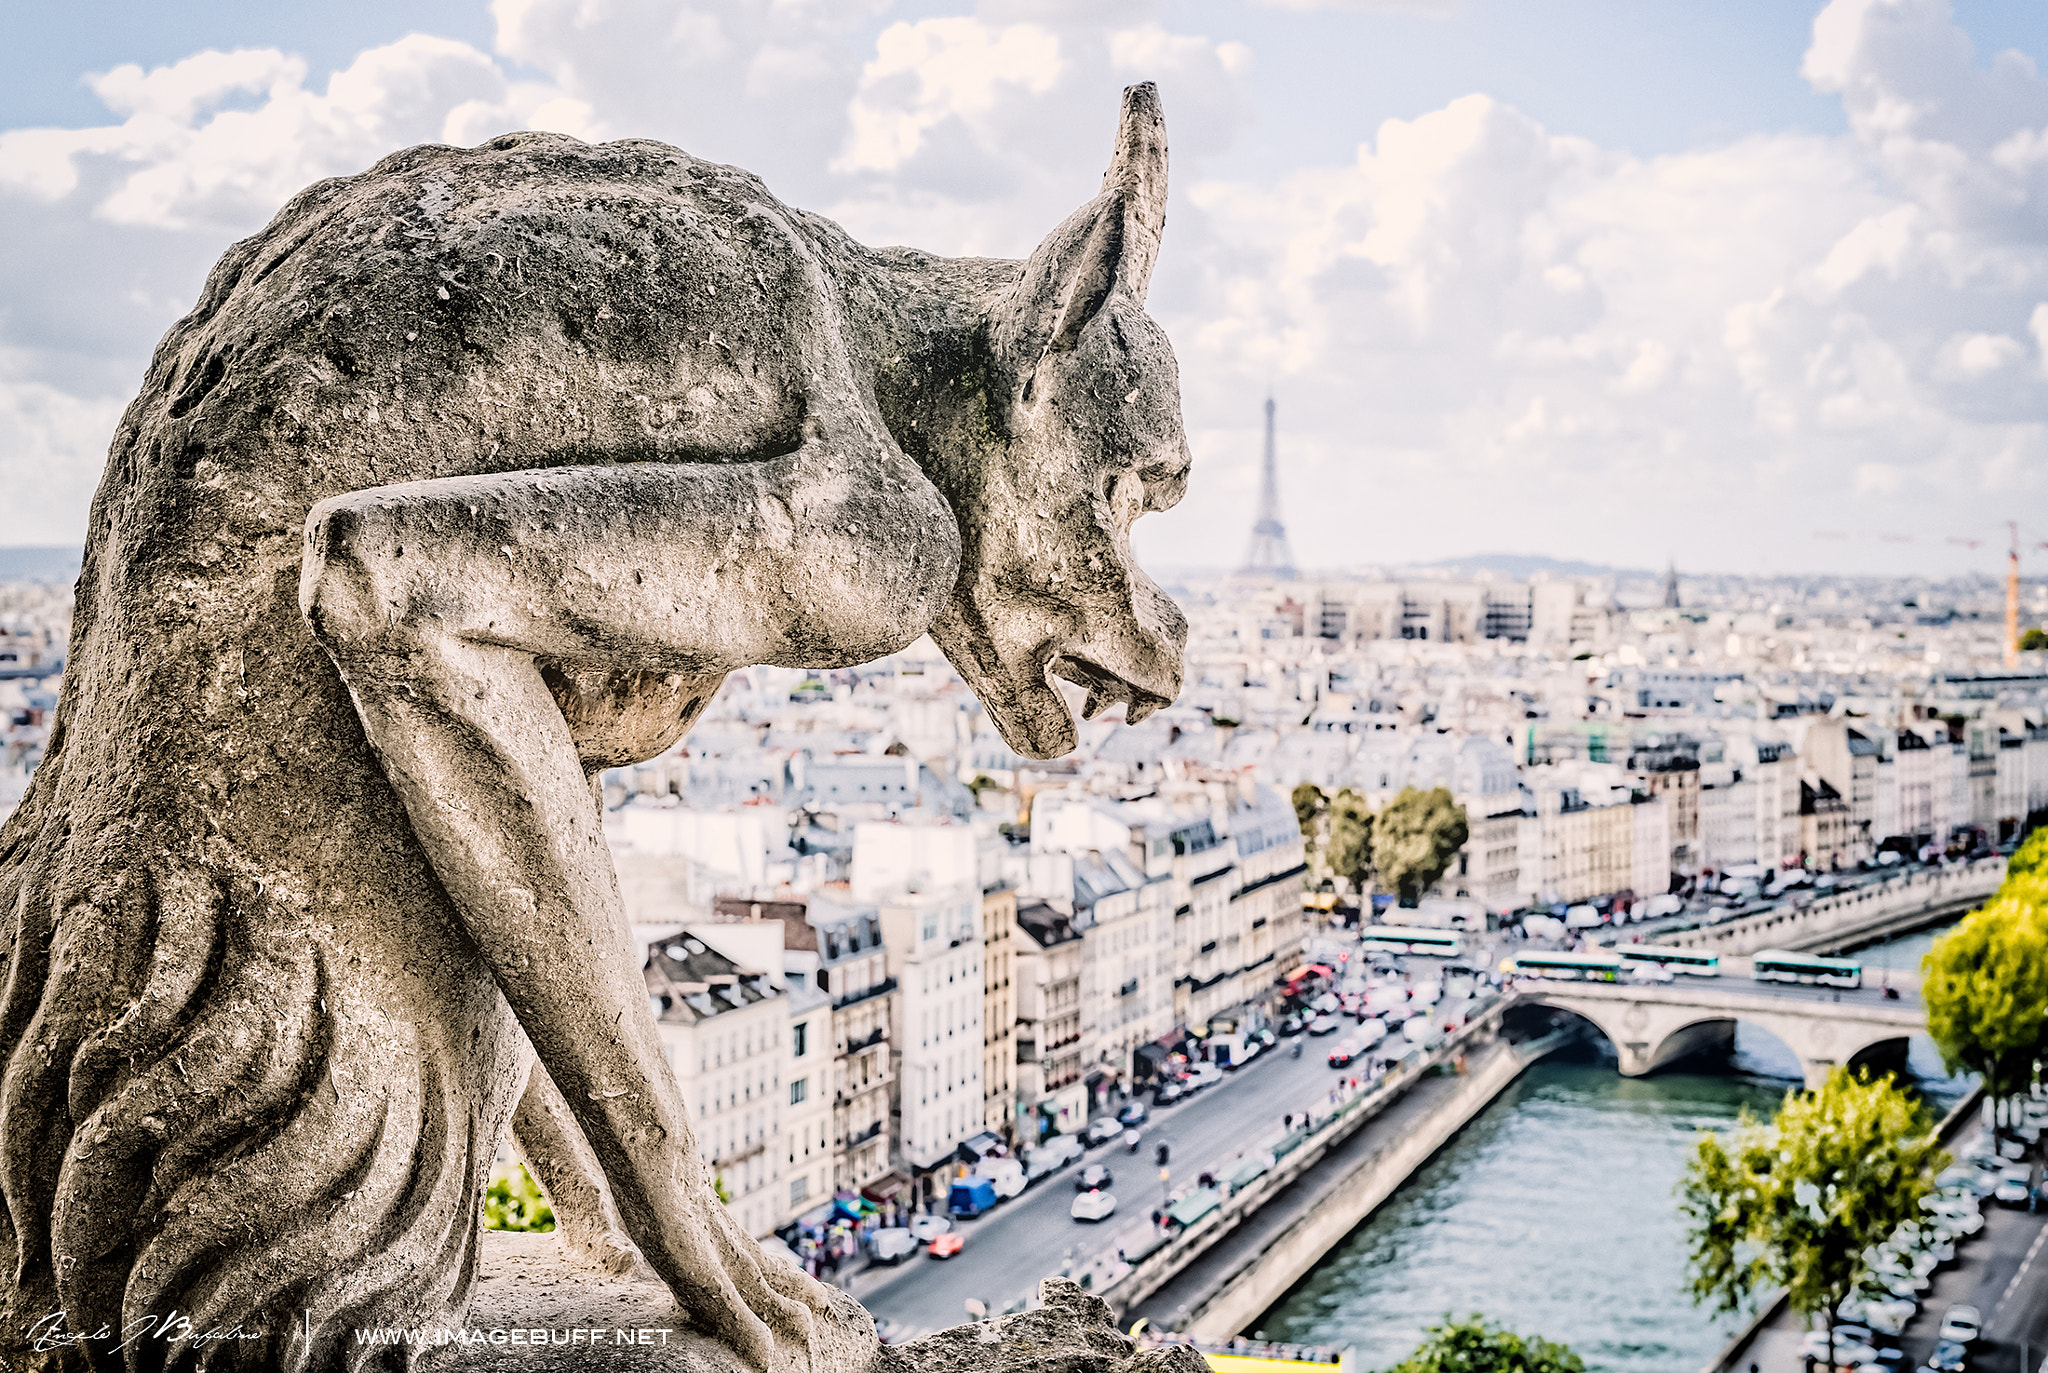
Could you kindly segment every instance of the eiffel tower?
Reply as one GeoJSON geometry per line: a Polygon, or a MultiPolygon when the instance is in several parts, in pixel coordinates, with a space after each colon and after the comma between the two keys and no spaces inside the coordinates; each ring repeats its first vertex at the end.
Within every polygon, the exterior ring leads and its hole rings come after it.
{"type": "Polygon", "coordinates": [[[1284,525],[1280,520],[1275,437],[1275,403],[1270,394],[1265,403],[1265,436],[1261,491],[1258,517],[1253,526],[1245,564],[1239,571],[1240,576],[1292,580],[1297,576],[1284,525]]]}

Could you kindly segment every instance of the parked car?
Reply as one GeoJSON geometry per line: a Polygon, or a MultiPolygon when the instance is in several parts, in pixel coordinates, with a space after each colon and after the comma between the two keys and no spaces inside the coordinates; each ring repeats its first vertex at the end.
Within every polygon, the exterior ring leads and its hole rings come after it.
{"type": "Polygon", "coordinates": [[[1927,1373],[1964,1373],[1968,1366],[1968,1351],[1966,1346],[1950,1341],[1941,1341],[1923,1366],[1927,1373]]]}
{"type": "Polygon", "coordinates": [[[1082,1137],[1085,1146],[1092,1147],[1109,1142],[1121,1134],[1123,1127],[1116,1119],[1105,1116],[1091,1121],[1084,1129],[1082,1137]]]}
{"type": "Polygon", "coordinates": [[[1223,1079],[1223,1071],[1211,1063],[1198,1063],[1192,1068],[1190,1074],[1190,1087],[1195,1090],[1215,1084],[1223,1079]]]}
{"type": "Polygon", "coordinates": [[[1347,1038],[1331,1047],[1327,1055],[1327,1062],[1331,1068],[1347,1068],[1365,1052],[1365,1046],[1356,1039],[1347,1038]]]}
{"type": "Polygon", "coordinates": [[[969,1175],[954,1180],[949,1189],[947,1208],[952,1217],[975,1217],[995,1207],[999,1200],[993,1180],[983,1175],[969,1175]]]}
{"type": "Polygon", "coordinates": [[[1012,1157],[985,1159],[981,1165],[984,1175],[990,1178],[999,1197],[1009,1199],[1021,1194],[1029,1184],[1023,1162],[1012,1157]]]}
{"type": "Polygon", "coordinates": [[[2001,1174],[1993,1193],[1993,1199],[2003,1205],[2021,1207],[2026,1206],[2032,1197],[2031,1171],[2023,1167],[2007,1170],[2001,1174]]]}
{"type": "Polygon", "coordinates": [[[935,1237],[929,1244],[927,1250],[929,1256],[935,1259],[947,1259],[958,1255],[964,1248],[964,1239],[959,1233],[948,1232],[935,1237]]]}
{"type": "Polygon", "coordinates": [[[1153,1092],[1153,1104],[1159,1108],[1176,1103],[1187,1094],[1185,1086],[1176,1078],[1169,1078],[1160,1082],[1153,1092]]]}
{"type": "Polygon", "coordinates": [[[1149,1118],[1149,1111],[1144,1102],[1135,1100],[1126,1104],[1118,1113],[1116,1119],[1120,1127],[1129,1128],[1145,1125],[1149,1118]]]}
{"type": "Polygon", "coordinates": [[[1044,1177],[1080,1159],[1084,1149],[1076,1136],[1054,1135],[1048,1137],[1027,1154],[1025,1162],[1027,1178],[1034,1180],[1044,1177]]]}
{"type": "MultiPolygon", "coordinates": [[[[1845,1333],[1842,1327],[1836,1327],[1834,1343],[1834,1360],[1837,1367],[1877,1363],[1878,1351],[1870,1344],[1845,1333]]],[[[1824,1328],[1807,1331],[1798,1350],[1802,1358],[1811,1358],[1825,1365],[1828,1345],[1828,1331],[1824,1328]]],[[[1863,1329],[1862,1334],[1867,1336],[1869,1332],[1863,1329]]]]}
{"type": "Polygon", "coordinates": [[[1084,1191],[1076,1196],[1070,1208],[1070,1215],[1077,1221],[1098,1222],[1107,1218],[1115,1212],[1116,1198],[1109,1191],[1084,1191]]]}
{"type": "Polygon", "coordinates": [[[874,1231],[869,1241],[871,1254],[874,1262],[896,1265],[919,1247],[919,1240],[910,1229],[902,1227],[888,1227],[874,1231]]]}
{"type": "Polygon", "coordinates": [[[1110,1169],[1100,1164],[1092,1164],[1082,1169],[1076,1178],[1076,1189],[1082,1191],[1100,1190],[1109,1187],[1114,1179],[1110,1169]]]}
{"type": "Polygon", "coordinates": [[[1308,1023],[1307,1033],[1314,1036],[1321,1036],[1333,1033],[1339,1028],[1339,1021],[1331,1014],[1318,1014],[1308,1023]]]}
{"type": "Polygon", "coordinates": [[[1966,1346],[1975,1342],[1981,1331],[1982,1319],[1980,1310],[1974,1306],[1958,1304],[1948,1308],[1937,1334],[1938,1339],[1957,1343],[1966,1346]]]}
{"type": "Polygon", "coordinates": [[[952,1230],[952,1222],[950,1218],[938,1215],[922,1215],[914,1218],[908,1228],[919,1243],[927,1243],[952,1230]]]}
{"type": "Polygon", "coordinates": [[[1290,1013],[1280,1022],[1279,1033],[1284,1036],[1291,1036],[1299,1034],[1304,1030],[1306,1022],[1301,1015],[1290,1013]]]}

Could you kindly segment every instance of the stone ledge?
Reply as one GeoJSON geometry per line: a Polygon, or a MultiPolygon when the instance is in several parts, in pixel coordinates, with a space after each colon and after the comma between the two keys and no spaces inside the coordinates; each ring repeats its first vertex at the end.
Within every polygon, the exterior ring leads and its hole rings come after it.
{"type": "MultiPolygon", "coordinates": [[[[594,1273],[565,1261],[552,1234],[485,1233],[480,1258],[480,1277],[464,1330],[485,1333],[485,1342],[435,1344],[424,1350],[419,1367],[437,1373],[755,1373],[738,1362],[730,1348],[688,1329],[669,1292],[643,1267],[622,1278],[594,1273]],[[546,1345],[525,1342],[532,1331],[546,1331],[546,1345]],[[504,1332],[504,1343],[489,1343],[492,1332],[504,1332]]],[[[1110,1307],[1066,1279],[1046,1279],[1038,1310],[948,1329],[900,1346],[878,1346],[868,1369],[822,1370],[818,1373],[1160,1373],[1208,1373],[1201,1355],[1185,1347],[1139,1350],[1116,1329],[1110,1307]]]]}

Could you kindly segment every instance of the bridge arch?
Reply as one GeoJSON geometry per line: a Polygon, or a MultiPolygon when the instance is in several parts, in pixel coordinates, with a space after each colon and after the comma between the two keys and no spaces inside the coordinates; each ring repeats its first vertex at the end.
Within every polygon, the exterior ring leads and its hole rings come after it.
{"type": "Polygon", "coordinates": [[[1906,1035],[1897,1035],[1892,1037],[1874,1040],[1860,1048],[1843,1060],[1850,1068],[1869,1067],[1875,1075],[1888,1072],[1902,1075],[1906,1070],[1912,1039],[1906,1035]]]}
{"type": "Polygon", "coordinates": [[[1824,1003],[1755,994],[1730,986],[1627,987],[1598,984],[1524,986],[1518,993],[1530,1002],[1566,1010],[1591,1023],[1614,1044],[1621,1074],[1634,1077],[1661,1069],[1697,1052],[1731,1045],[1737,1023],[1769,1033],[1791,1051],[1809,1088],[1817,1087],[1837,1065],[1867,1059],[1920,1030],[1924,1023],[1916,1012],[1900,1007],[1850,1006],[1833,1000],[1824,1003]]]}

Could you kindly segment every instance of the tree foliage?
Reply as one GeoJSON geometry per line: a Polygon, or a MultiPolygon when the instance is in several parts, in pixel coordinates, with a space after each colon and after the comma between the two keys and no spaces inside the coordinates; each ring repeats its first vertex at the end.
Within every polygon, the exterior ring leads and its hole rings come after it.
{"type": "Polygon", "coordinates": [[[1372,839],[1374,818],[1360,793],[1347,787],[1330,796],[1313,783],[1303,782],[1294,787],[1290,796],[1306,845],[1308,862],[1326,879],[1348,884],[1355,890],[1362,891],[1372,872],[1372,839]]]}
{"type": "Polygon", "coordinates": [[[1930,1033],[1951,1071],[1967,1070],[1980,1075],[1988,1094],[1997,1100],[2010,1098],[2033,1082],[2048,1051],[2048,873],[2040,865],[2048,854],[2039,831],[2015,855],[2004,884],[1989,902],[1935,941],[1922,962],[1924,998],[1930,1033]]]}
{"type": "Polygon", "coordinates": [[[1424,1343],[1390,1373],[1583,1373],[1585,1363],[1566,1346],[1535,1336],[1526,1337],[1490,1324],[1477,1315],[1462,1321],[1447,1316],[1443,1322],[1430,1328],[1424,1343]]]}
{"type": "Polygon", "coordinates": [[[1363,892],[1374,871],[1373,851],[1376,819],[1361,794],[1350,788],[1344,788],[1330,801],[1327,838],[1327,862],[1336,877],[1350,884],[1354,890],[1363,892]]]}
{"type": "Polygon", "coordinates": [[[2041,827],[2033,830],[2017,848],[2009,860],[2004,884],[2009,886],[2021,879],[2034,876],[2048,876],[2048,827],[2041,827]]]}
{"type": "Polygon", "coordinates": [[[495,1170],[485,1193],[483,1208],[485,1229],[544,1232],[555,1230],[555,1219],[545,1196],[522,1164],[515,1164],[509,1169],[495,1170]]]}
{"type": "Polygon", "coordinates": [[[1731,1137],[1703,1134],[1678,1189],[1691,1247],[1689,1290],[1695,1301],[1732,1312],[1766,1289],[1785,1287],[1793,1310],[1809,1318],[1822,1314],[1831,1333],[1838,1306],[1867,1276],[1866,1252],[1889,1236],[1902,1220],[1911,1219],[1947,1158],[1932,1137],[1930,1113],[1891,1080],[1838,1067],[1817,1092],[1789,1092],[1771,1124],[1764,1125],[1744,1111],[1731,1137]]]}
{"type": "Polygon", "coordinates": [[[1412,905],[1445,872],[1470,835],[1466,813],[1445,787],[1425,791],[1407,786],[1379,813],[1372,838],[1371,862],[1384,882],[1398,892],[1403,905],[1412,905]]]}
{"type": "Polygon", "coordinates": [[[2022,633],[2018,646],[2021,651],[2035,651],[2048,650],[2048,632],[2039,627],[2030,627],[2022,633]]]}

